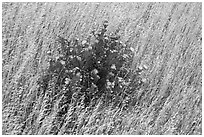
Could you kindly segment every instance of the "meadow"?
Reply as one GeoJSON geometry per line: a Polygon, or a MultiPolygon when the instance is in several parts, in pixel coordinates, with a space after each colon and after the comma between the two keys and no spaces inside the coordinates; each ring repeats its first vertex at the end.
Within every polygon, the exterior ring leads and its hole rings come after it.
{"type": "Polygon", "coordinates": [[[50,134],[61,135],[67,134],[88,135],[92,134],[95,135],[202,135],[202,3],[96,3],[10,3],[4,2],[2,5],[2,135],[46,135],[50,134]],[[92,107],[85,107],[64,102],[64,95],[60,92],[53,95],[56,90],[55,86],[51,82],[47,85],[49,89],[43,91],[39,84],[39,82],[46,73],[50,65],[50,58],[59,58],[59,48],[55,41],[60,37],[67,39],[77,39],[81,40],[86,39],[93,30],[99,31],[104,21],[108,21],[107,34],[112,35],[116,34],[120,36],[120,41],[135,50],[131,69],[137,69],[144,65],[146,69],[140,74],[144,82],[140,89],[134,89],[134,96],[129,97],[133,103],[124,107],[125,102],[120,106],[104,103],[103,99],[99,98],[92,107]],[[62,103],[67,105],[65,113],[61,114],[61,108],[59,107],[62,103]]]}

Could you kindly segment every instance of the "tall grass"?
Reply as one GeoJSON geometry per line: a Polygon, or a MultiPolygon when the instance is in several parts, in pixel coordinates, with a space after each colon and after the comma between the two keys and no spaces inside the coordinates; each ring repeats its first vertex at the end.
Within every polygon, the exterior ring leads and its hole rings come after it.
{"type": "MultiPolygon", "coordinates": [[[[2,117],[2,134],[138,134],[202,134],[202,91],[201,86],[202,76],[202,25],[201,21],[202,17],[202,3],[3,3],[2,6],[2,117]],[[37,81],[43,76],[45,71],[49,65],[49,56],[46,55],[48,51],[53,51],[53,57],[57,57],[58,53],[55,41],[58,35],[68,39],[76,38],[83,39],[87,37],[93,29],[98,30],[104,20],[109,20],[108,34],[115,33],[119,34],[123,42],[135,48],[135,54],[132,68],[136,68],[147,64],[148,68],[141,76],[146,79],[146,84],[137,93],[134,99],[135,103],[126,109],[122,107],[116,107],[110,104],[105,104],[99,99],[95,107],[82,108],[79,104],[71,105],[66,114],[59,116],[59,106],[63,99],[63,96],[53,96],[51,92],[39,90],[37,81]],[[44,105],[48,103],[51,107],[44,105]]],[[[51,91],[53,87],[51,82],[49,86],[51,91]]]]}

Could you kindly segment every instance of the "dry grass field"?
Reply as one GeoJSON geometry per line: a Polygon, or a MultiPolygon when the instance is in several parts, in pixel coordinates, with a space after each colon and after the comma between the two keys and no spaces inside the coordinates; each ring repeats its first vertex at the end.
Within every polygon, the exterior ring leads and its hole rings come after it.
{"type": "Polygon", "coordinates": [[[37,135],[57,134],[59,135],[68,134],[89,135],[87,134],[102,135],[202,135],[202,3],[2,3],[2,134],[6,135],[23,134],[37,135]],[[117,32],[121,37],[121,41],[135,48],[135,54],[132,67],[144,65],[148,66],[146,71],[141,75],[146,79],[146,84],[141,90],[135,91],[138,95],[135,99],[135,105],[125,110],[117,107],[113,108],[99,102],[93,109],[85,109],[70,107],[66,114],[60,117],[57,115],[59,99],[50,98],[40,91],[37,81],[44,73],[44,71],[48,66],[48,59],[47,52],[52,50],[53,56],[57,56],[55,41],[58,35],[68,39],[75,38],[84,39],[94,29],[98,30],[104,20],[108,20],[109,24],[108,29],[109,34],[117,32]],[[48,114],[44,112],[46,100],[50,101],[52,105],[48,114]]]}

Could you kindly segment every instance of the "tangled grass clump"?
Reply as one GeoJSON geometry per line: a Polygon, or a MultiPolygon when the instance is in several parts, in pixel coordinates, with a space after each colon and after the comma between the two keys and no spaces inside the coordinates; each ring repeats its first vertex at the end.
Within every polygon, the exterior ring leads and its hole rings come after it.
{"type": "MultiPolygon", "coordinates": [[[[53,96],[59,96],[60,93],[63,98],[62,104],[81,103],[85,105],[85,107],[90,105],[90,103],[97,100],[102,97],[105,102],[115,103],[116,104],[124,100],[124,96],[131,96],[132,92],[140,88],[142,84],[142,80],[140,76],[141,69],[133,70],[131,69],[134,53],[133,47],[129,47],[122,43],[119,36],[108,36],[106,33],[108,24],[105,22],[102,28],[99,32],[92,31],[91,35],[86,39],[81,41],[77,39],[71,41],[66,39],[59,36],[57,40],[57,44],[59,45],[59,55],[55,58],[50,59],[49,63],[49,67],[40,85],[47,91],[49,81],[54,82],[54,89],[53,96]]],[[[51,55],[51,52],[47,53],[51,55]]]]}

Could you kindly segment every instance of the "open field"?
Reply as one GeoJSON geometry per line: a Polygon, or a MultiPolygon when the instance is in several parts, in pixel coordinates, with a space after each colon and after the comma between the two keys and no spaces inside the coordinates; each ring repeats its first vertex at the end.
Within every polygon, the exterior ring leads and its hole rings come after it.
{"type": "Polygon", "coordinates": [[[198,135],[202,134],[202,3],[2,3],[2,92],[2,134],[99,134],[114,134],[137,135],[141,134],[154,135],[158,134],[177,135],[184,135],[189,134],[198,135]],[[95,107],[90,110],[86,110],[70,107],[66,114],[60,117],[57,115],[59,100],[45,95],[50,94],[41,92],[37,82],[43,74],[48,65],[48,59],[47,52],[52,51],[53,57],[58,56],[55,41],[58,36],[70,39],[77,37],[82,40],[94,29],[98,30],[104,20],[108,20],[109,24],[108,28],[108,33],[112,33],[117,32],[121,37],[121,41],[134,48],[136,52],[133,63],[133,68],[142,65],[148,66],[147,70],[141,75],[146,79],[146,83],[142,90],[136,91],[138,96],[134,98],[135,105],[126,110],[105,105],[99,102],[95,107]],[[52,105],[50,112],[45,114],[45,103],[47,99],[52,105]]]}

